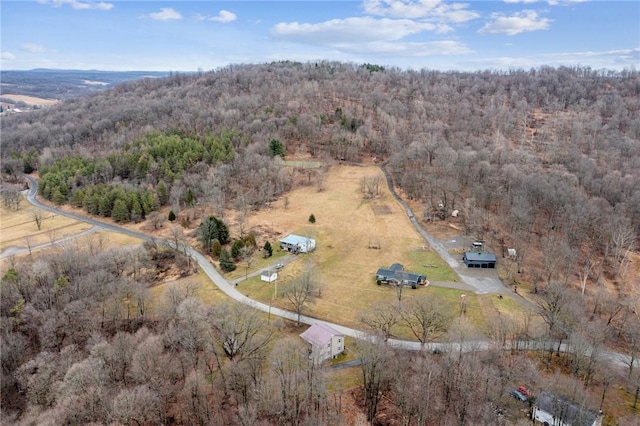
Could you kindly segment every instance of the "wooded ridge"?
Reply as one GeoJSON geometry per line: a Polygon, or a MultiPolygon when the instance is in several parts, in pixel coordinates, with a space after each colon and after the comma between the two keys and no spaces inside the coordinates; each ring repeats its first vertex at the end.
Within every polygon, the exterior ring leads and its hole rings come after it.
{"type": "MultiPolygon", "coordinates": [[[[58,205],[67,205],[123,223],[163,220],[168,210],[201,239],[208,255],[241,257],[243,247],[263,245],[259,235],[242,235],[238,247],[226,247],[229,242],[202,236],[202,222],[219,223],[225,209],[248,212],[265,208],[298,185],[322,184],[324,169],[290,167],[283,159],[309,159],[327,164],[385,164],[400,195],[423,210],[414,212],[422,221],[449,222],[456,210],[456,223],[465,233],[504,251],[515,248],[514,271],[506,278],[540,294],[539,305],[550,337],[585,349],[559,367],[585,386],[606,390],[616,374],[599,365],[592,354],[606,343],[637,357],[640,340],[638,246],[640,234],[640,74],[636,71],[617,72],[578,67],[476,72],[406,71],[367,65],[323,61],[310,63],[282,62],[254,65],[232,65],[209,72],[132,81],[43,109],[1,117],[3,194],[7,206],[15,204],[6,183],[21,173],[39,173],[40,196],[58,205]]],[[[189,270],[186,256],[147,244],[133,255],[144,267],[134,266],[118,250],[52,254],[31,264],[12,267],[2,279],[2,411],[8,420],[25,424],[51,417],[63,423],[114,422],[118,424],[259,424],[349,424],[320,371],[306,365],[297,342],[275,338],[276,331],[263,325],[256,313],[227,303],[205,307],[190,289],[170,289],[153,319],[145,316],[145,290],[169,263],[189,270]],[[124,289],[137,311],[135,321],[118,308],[124,289]],[[240,337],[226,326],[242,323],[240,337]],[[100,323],[87,318],[102,311],[100,323]]],[[[389,394],[391,415],[414,424],[493,424],[512,370],[519,367],[518,379],[536,381],[537,368],[527,358],[495,353],[469,356],[391,355],[392,348],[361,343],[364,385],[357,394],[369,421],[376,419],[379,394],[389,394]],[[467,391],[477,374],[486,379],[483,396],[467,391]],[[408,390],[422,388],[421,399],[408,390]]],[[[640,375],[630,366],[622,382],[637,405],[640,375]]],[[[551,368],[553,351],[539,361],[551,368]]],[[[574,397],[585,396],[574,387],[574,397]]]]}

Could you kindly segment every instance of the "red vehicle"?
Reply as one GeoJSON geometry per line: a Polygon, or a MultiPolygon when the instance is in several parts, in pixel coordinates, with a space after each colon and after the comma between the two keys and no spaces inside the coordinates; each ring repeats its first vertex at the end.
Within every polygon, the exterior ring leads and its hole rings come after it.
{"type": "Polygon", "coordinates": [[[528,398],[529,398],[533,396],[527,387],[523,385],[520,385],[517,390],[523,395],[528,398]]]}

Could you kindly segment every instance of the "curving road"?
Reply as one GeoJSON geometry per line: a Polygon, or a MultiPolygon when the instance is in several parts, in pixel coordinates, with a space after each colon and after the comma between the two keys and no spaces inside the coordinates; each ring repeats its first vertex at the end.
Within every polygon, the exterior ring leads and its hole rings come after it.
{"type": "MultiPolygon", "coordinates": [[[[186,253],[196,261],[202,270],[217,287],[234,300],[270,314],[294,321],[298,321],[298,315],[293,312],[271,306],[267,304],[250,299],[237,290],[234,283],[228,281],[218,272],[207,258],[199,252],[191,247],[186,247],[186,253]]],[[[29,189],[27,198],[30,203],[39,208],[56,214],[63,215],[93,225],[95,229],[102,229],[145,240],[152,240],[170,247],[176,248],[173,242],[156,238],[146,234],[70,212],[63,211],[39,202],[37,198],[37,181],[30,176],[23,175],[29,184],[29,189]]],[[[512,349],[508,343],[485,340],[471,340],[454,342],[430,343],[423,347],[419,342],[391,339],[387,342],[395,347],[410,350],[446,351],[464,353],[475,351],[485,351],[493,348],[512,349]]],[[[359,339],[373,340],[373,336],[361,331],[338,324],[310,317],[305,315],[301,315],[299,321],[306,324],[324,323],[347,336],[359,339]]],[[[627,355],[607,350],[602,350],[602,357],[619,367],[628,367],[632,359],[627,355]]],[[[548,349],[552,345],[557,348],[557,342],[520,341],[512,343],[518,349],[539,350],[548,349]]],[[[559,350],[564,352],[572,349],[566,344],[562,344],[559,350]]],[[[440,244],[424,232],[424,236],[431,245],[431,241],[440,244]]],[[[413,224],[421,229],[410,213],[413,224]]],[[[634,365],[640,365],[640,361],[636,360],[634,365]]],[[[451,257],[445,249],[447,256],[451,257]]],[[[392,191],[395,197],[399,197],[392,191]]]]}

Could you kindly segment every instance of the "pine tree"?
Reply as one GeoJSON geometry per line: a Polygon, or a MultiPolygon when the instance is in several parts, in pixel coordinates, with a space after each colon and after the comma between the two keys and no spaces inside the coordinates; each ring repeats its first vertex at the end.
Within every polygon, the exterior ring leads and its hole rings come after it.
{"type": "Polygon", "coordinates": [[[265,253],[265,257],[271,257],[273,252],[273,249],[269,241],[266,241],[263,247],[264,253],[265,253]]]}
{"type": "Polygon", "coordinates": [[[193,206],[195,202],[195,196],[191,188],[188,188],[185,197],[185,203],[187,207],[193,207],[193,206]]]}
{"type": "Polygon", "coordinates": [[[217,258],[220,257],[222,249],[222,247],[220,243],[217,239],[214,239],[211,245],[211,254],[212,256],[217,258]]]}
{"type": "Polygon", "coordinates": [[[269,152],[272,157],[278,156],[283,157],[284,157],[285,153],[285,148],[283,144],[280,140],[276,139],[272,139],[269,143],[269,152]]]}
{"type": "Polygon", "coordinates": [[[164,181],[161,180],[157,185],[156,188],[156,192],[158,200],[160,205],[163,206],[167,204],[169,200],[169,192],[167,186],[164,181]]]}
{"type": "Polygon", "coordinates": [[[236,266],[234,261],[230,254],[226,249],[222,249],[220,256],[219,265],[220,263],[220,268],[225,272],[230,272],[236,269],[236,266]]]}
{"type": "Polygon", "coordinates": [[[316,222],[316,218],[315,218],[314,214],[311,214],[308,219],[309,223],[314,224],[316,222]]]}
{"type": "Polygon", "coordinates": [[[129,211],[125,201],[121,199],[117,199],[114,204],[113,208],[111,212],[111,217],[117,222],[128,222],[130,217],[129,211]]]}
{"type": "Polygon", "coordinates": [[[170,210],[169,214],[168,212],[168,220],[171,222],[175,221],[176,217],[176,216],[173,210],[170,210]]]}

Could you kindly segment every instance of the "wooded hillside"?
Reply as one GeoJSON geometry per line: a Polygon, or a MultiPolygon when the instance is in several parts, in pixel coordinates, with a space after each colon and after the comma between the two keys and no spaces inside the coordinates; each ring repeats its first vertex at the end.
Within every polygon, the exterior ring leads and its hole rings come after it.
{"type": "Polygon", "coordinates": [[[66,177],[56,201],[83,204],[78,190],[87,192],[86,183],[117,183],[127,189],[164,187],[163,204],[183,205],[188,188],[202,203],[259,208],[291,187],[291,178],[274,160],[268,144],[275,139],[283,144],[288,155],[308,154],[320,159],[354,161],[388,161],[396,183],[409,198],[423,202],[426,211],[446,218],[453,209],[463,210],[467,229],[483,238],[494,237],[520,253],[520,262],[526,264],[531,240],[545,240],[557,253],[547,255],[561,260],[560,265],[546,268],[549,280],[591,261],[596,253],[606,258],[605,270],[616,276],[624,271],[626,250],[635,248],[640,222],[640,78],[637,72],[607,72],[581,68],[543,68],[526,71],[465,73],[430,71],[406,71],[332,62],[302,64],[286,62],[261,65],[238,65],[198,75],[175,74],[167,78],[132,82],[92,96],[71,100],[52,109],[2,119],[4,169],[40,169],[43,176],[63,157],[78,157],[95,162],[89,175],[66,177]],[[178,151],[143,150],[151,138],[173,138],[178,151]],[[227,153],[212,152],[212,143],[227,143],[227,153]]]}
{"type": "MultiPolygon", "coordinates": [[[[631,262],[640,238],[640,72],[613,72],[579,68],[554,68],[474,73],[403,70],[335,62],[299,63],[283,62],[259,65],[235,65],[202,74],[174,74],[166,78],[140,80],[33,112],[2,117],[2,173],[39,172],[41,196],[58,205],[65,204],[124,223],[142,221],[163,208],[182,216],[192,230],[203,218],[199,212],[246,211],[261,209],[289,191],[300,179],[280,158],[312,158],[327,162],[385,163],[401,195],[421,209],[421,220],[452,221],[452,211],[458,210],[457,224],[468,234],[488,242],[501,258],[509,247],[517,250],[515,280],[545,295],[539,305],[551,339],[598,340],[591,347],[614,346],[636,357],[640,341],[638,315],[640,280],[631,262]]],[[[297,344],[280,339],[273,349],[274,330],[257,327],[256,313],[224,305],[205,307],[188,292],[170,290],[162,302],[162,311],[153,319],[138,311],[135,321],[116,306],[126,288],[127,300],[134,300],[154,280],[135,276],[140,270],[116,251],[96,251],[94,257],[63,252],[30,265],[16,266],[2,278],[3,405],[11,412],[10,420],[36,421],[47,417],[81,425],[89,422],[211,424],[300,424],[305,419],[314,424],[338,424],[346,420],[323,375],[305,365],[297,344]],[[229,354],[225,321],[242,322],[249,347],[229,354]],[[88,328],[81,316],[102,311],[99,327],[88,328]],[[82,284],[89,281],[102,283],[99,289],[82,284]],[[262,375],[265,361],[273,368],[262,375]]],[[[513,377],[501,374],[517,367],[531,381],[537,374],[530,361],[519,359],[516,367],[496,352],[472,357],[467,363],[453,357],[430,362],[389,355],[387,347],[364,348],[364,399],[368,405],[383,390],[401,415],[417,424],[492,424],[496,405],[513,377]],[[429,405],[408,390],[437,383],[429,405]],[[465,391],[479,371],[486,380],[483,395],[465,391]],[[375,376],[375,393],[367,395],[367,370],[375,376]],[[404,371],[393,377],[380,371],[404,371]]],[[[606,387],[613,381],[606,369],[596,370],[586,352],[566,361],[565,368],[587,385],[606,387]]],[[[163,251],[148,245],[135,253],[146,270],[155,270],[163,251]]],[[[640,374],[631,367],[625,382],[638,399],[640,374]]],[[[322,170],[309,169],[302,177],[307,185],[316,179],[321,188],[322,170]]],[[[187,262],[178,253],[174,263],[187,262]]]]}

